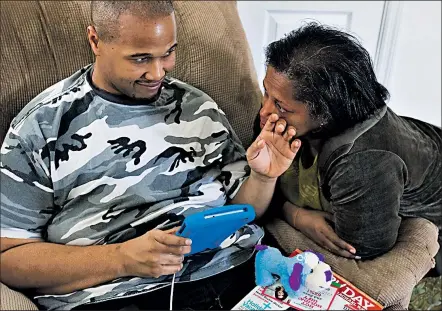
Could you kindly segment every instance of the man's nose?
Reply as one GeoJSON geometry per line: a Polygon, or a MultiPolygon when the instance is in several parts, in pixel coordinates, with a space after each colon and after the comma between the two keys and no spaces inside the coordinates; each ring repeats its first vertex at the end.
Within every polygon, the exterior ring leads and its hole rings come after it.
{"type": "Polygon", "coordinates": [[[164,77],[165,73],[162,62],[162,60],[158,58],[156,58],[149,63],[146,74],[145,75],[146,79],[150,81],[158,81],[162,79],[164,77]]]}
{"type": "Polygon", "coordinates": [[[262,103],[262,107],[260,110],[260,116],[262,119],[266,119],[273,113],[278,113],[278,112],[275,105],[274,104],[269,98],[264,98],[262,103]]]}

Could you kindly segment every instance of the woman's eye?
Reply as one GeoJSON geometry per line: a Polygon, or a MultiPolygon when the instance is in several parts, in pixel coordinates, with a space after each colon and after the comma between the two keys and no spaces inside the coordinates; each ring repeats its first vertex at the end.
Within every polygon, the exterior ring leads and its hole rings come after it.
{"type": "Polygon", "coordinates": [[[281,106],[278,102],[275,102],[275,104],[277,108],[281,113],[285,113],[287,111],[282,107],[281,106]]]}

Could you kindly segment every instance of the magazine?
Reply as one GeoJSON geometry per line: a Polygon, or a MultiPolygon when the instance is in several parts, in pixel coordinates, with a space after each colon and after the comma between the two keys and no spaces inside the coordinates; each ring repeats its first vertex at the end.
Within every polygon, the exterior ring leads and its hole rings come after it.
{"type": "MultiPolygon", "coordinates": [[[[288,297],[284,290],[283,286],[276,280],[275,284],[265,287],[257,286],[231,310],[285,310],[290,308],[297,310],[382,310],[383,306],[379,303],[364,293],[342,277],[333,272],[332,282],[330,288],[320,292],[316,292],[308,289],[301,291],[299,295],[294,298],[288,297]]],[[[289,256],[292,257],[303,252],[297,249],[289,256]]]]}

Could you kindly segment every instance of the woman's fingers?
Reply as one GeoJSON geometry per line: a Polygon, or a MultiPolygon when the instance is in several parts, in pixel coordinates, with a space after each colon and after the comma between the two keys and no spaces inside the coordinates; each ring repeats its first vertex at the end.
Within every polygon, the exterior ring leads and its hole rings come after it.
{"type": "Polygon", "coordinates": [[[274,130],[276,123],[279,119],[279,116],[276,114],[272,114],[267,120],[267,121],[262,130],[263,131],[267,131],[272,132],[274,130]]]}
{"type": "Polygon", "coordinates": [[[284,135],[285,129],[286,131],[287,123],[284,119],[280,119],[276,121],[275,130],[276,133],[280,135],[284,135]]]}
{"type": "Polygon", "coordinates": [[[322,243],[323,241],[323,245],[322,246],[331,252],[337,255],[347,258],[353,259],[356,257],[355,256],[346,250],[343,249],[334,244],[332,241],[325,236],[323,236],[322,243]]]}
{"type": "Polygon", "coordinates": [[[296,154],[299,150],[301,146],[301,141],[299,139],[295,139],[291,144],[290,147],[291,151],[296,154]]]}
{"type": "Polygon", "coordinates": [[[288,142],[290,142],[296,134],[296,129],[292,126],[287,126],[287,128],[283,135],[284,139],[288,142]]]}
{"type": "Polygon", "coordinates": [[[327,249],[336,254],[347,258],[353,258],[354,260],[355,256],[354,253],[356,252],[354,248],[352,247],[347,243],[338,237],[337,235],[331,227],[327,224],[322,232],[324,242],[327,249]],[[353,253],[351,252],[354,251],[353,253]]]}

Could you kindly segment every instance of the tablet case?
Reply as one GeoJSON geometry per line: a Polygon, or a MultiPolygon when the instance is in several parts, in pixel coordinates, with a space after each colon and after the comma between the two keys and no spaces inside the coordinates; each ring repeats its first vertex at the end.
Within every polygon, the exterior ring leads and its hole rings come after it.
{"type": "Polygon", "coordinates": [[[255,219],[255,214],[254,209],[251,205],[245,204],[236,204],[234,205],[228,205],[212,208],[187,216],[177,234],[179,236],[192,239],[191,252],[186,255],[187,256],[207,250],[216,249],[223,241],[242,227],[255,219]]]}

